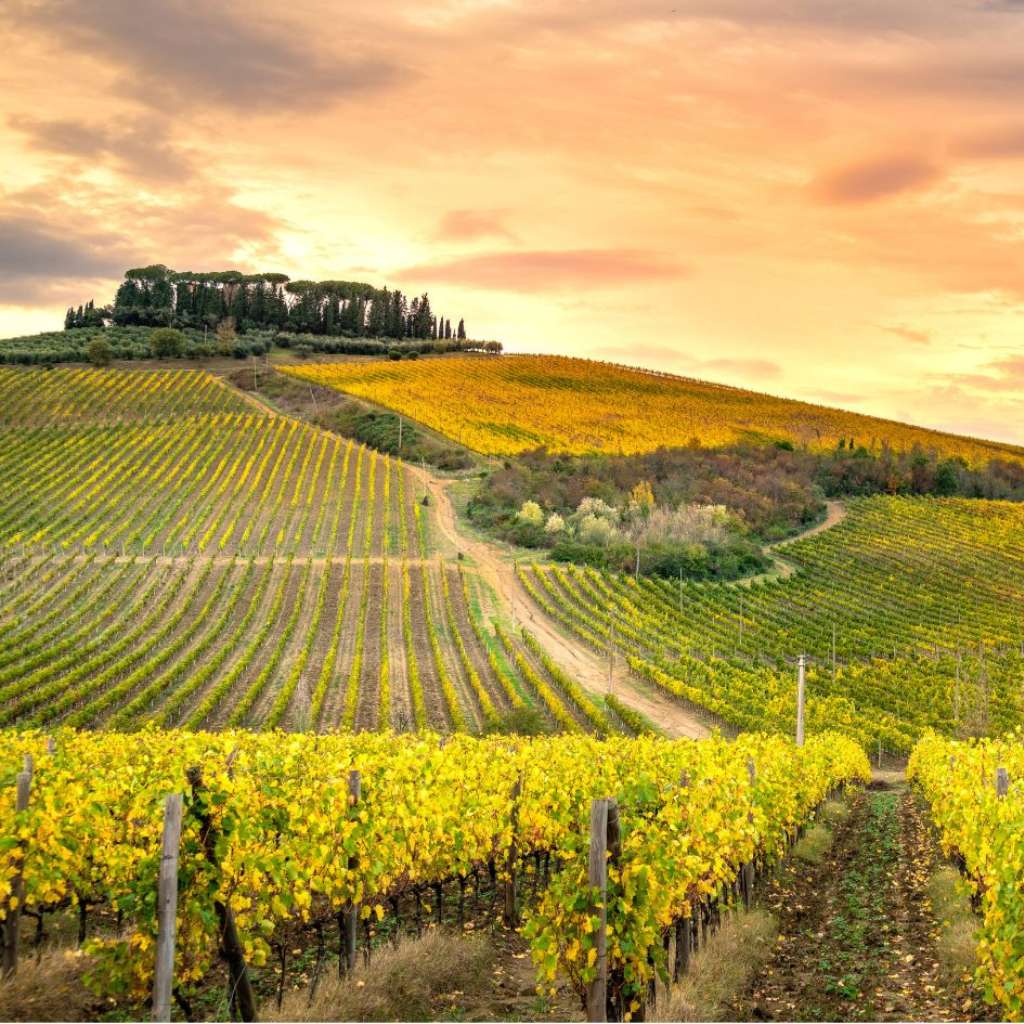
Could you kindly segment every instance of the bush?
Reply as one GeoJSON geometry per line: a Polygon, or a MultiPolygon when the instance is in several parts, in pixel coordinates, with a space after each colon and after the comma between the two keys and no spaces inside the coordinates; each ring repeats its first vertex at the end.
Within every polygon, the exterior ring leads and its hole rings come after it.
{"type": "Polygon", "coordinates": [[[104,367],[109,365],[113,357],[113,350],[109,342],[104,337],[95,337],[89,344],[87,350],[87,357],[90,363],[94,365],[104,367]]]}
{"type": "Polygon", "coordinates": [[[390,348],[388,351],[388,358],[393,361],[397,361],[401,360],[402,356],[402,351],[396,348],[390,348]]]}
{"type": "Polygon", "coordinates": [[[185,335],[177,329],[162,327],[151,331],[149,337],[149,345],[152,355],[156,358],[173,358],[178,356],[184,348],[187,342],[185,335]]]}

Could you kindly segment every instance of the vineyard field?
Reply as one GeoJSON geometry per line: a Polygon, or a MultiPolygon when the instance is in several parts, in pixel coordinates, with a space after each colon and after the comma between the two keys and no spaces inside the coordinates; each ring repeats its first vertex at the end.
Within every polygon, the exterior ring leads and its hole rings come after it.
{"type": "Polygon", "coordinates": [[[845,411],[676,376],[593,361],[557,356],[511,356],[497,358],[462,356],[407,362],[334,363],[282,367],[283,372],[378,403],[423,423],[471,449],[487,455],[510,455],[544,446],[555,452],[629,454],[692,444],[717,447],[744,441],[789,443],[817,450],[834,449],[840,440],[853,442],[877,453],[884,444],[901,451],[918,445],[941,456],[961,456],[973,465],[997,458],[1024,461],[1024,449],[1010,445],[966,438],[845,411]]]}
{"type": "Polygon", "coordinates": [[[929,735],[915,747],[906,772],[927,803],[945,852],[957,860],[981,908],[982,924],[978,945],[978,980],[990,1001],[999,1003],[1009,1020],[1024,1020],[1024,891],[1020,882],[1024,873],[1024,739],[1020,732],[1001,738],[967,744],[929,735]],[[1006,791],[1001,796],[996,779],[1000,770],[1005,772],[1006,791]]]}
{"type": "Polygon", "coordinates": [[[750,863],[763,871],[779,859],[818,805],[839,786],[866,781],[870,771],[863,751],[844,738],[824,734],[800,749],[784,738],[750,734],[734,742],[574,737],[536,739],[415,736],[165,732],[87,733],[2,733],[0,775],[11,773],[32,757],[32,800],[16,815],[10,786],[0,790],[0,821],[14,841],[0,848],[0,906],[15,862],[23,865],[24,905],[39,915],[84,907],[87,949],[95,958],[94,982],[101,990],[144,1000],[151,991],[156,931],[154,907],[163,801],[167,792],[187,794],[181,847],[175,983],[189,993],[217,966],[218,929],[213,900],[232,907],[246,960],[257,972],[305,927],[329,925],[350,902],[360,907],[367,941],[388,914],[394,926],[401,898],[449,885],[474,888],[492,865],[499,881],[531,868],[540,898],[526,908],[525,929],[541,983],[549,984],[558,970],[566,972],[579,996],[596,972],[592,901],[585,879],[591,801],[608,796],[618,801],[622,852],[609,872],[610,996],[636,1011],[667,952],[663,936],[711,907],[732,901],[739,866],[750,863]],[[123,922],[119,935],[89,934],[88,917],[115,906],[123,922]],[[359,807],[349,800],[349,774],[360,772],[359,807]],[[217,836],[212,857],[200,836],[217,836]]]}
{"type": "Polygon", "coordinates": [[[137,728],[147,723],[194,728],[372,729],[486,731],[515,710],[533,706],[546,729],[624,731],[624,724],[606,709],[574,699],[528,646],[528,638],[496,631],[485,616],[475,575],[435,556],[429,506],[421,505],[422,483],[399,461],[248,403],[217,379],[201,371],[0,370],[0,627],[0,722],[11,725],[68,723],[90,728],[137,728]]]}
{"type": "Polygon", "coordinates": [[[1018,504],[951,499],[871,498],[851,501],[847,518],[833,528],[780,549],[793,575],[770,577],[747,586],[671,582],[602,573],[588,568],[545,566],[520,567],[520,580],[539,606],[596,651],[626,658],[633,672],[668,694],[711,711],[728,725],[744,729],[794,729],[796,655],[807,654],[809,728],[841,728],[871,747],[905,754],[924,730],[998,732],[1024,723],[1024,634],[1024,509],[1018,504]]]}

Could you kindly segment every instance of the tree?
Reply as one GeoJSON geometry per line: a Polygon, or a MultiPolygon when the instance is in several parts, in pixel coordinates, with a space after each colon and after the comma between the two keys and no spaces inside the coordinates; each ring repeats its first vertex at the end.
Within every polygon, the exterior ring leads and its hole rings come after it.
{"type": "Polygon", "coordinates": [[[216,332],[217,336],[217,348],[219,353],[223,355],[232,355],[237,337],[235,326],[235,322],[233,317],[226,317],[218,324],[216,332]]]}
{"type": "Polygon", "coordinates": [[[181,331],[167,327],[162,327],[151,331],[148,339],[151,352],[154,358],[171,358],[179,356],[187,341],[186,337],[181,331]]]}
{"type": "Polygon", "coordinates": [[[109,342],[104,337],[97,337],[92,339],[87,348],[87,357],[90,363],[94,365],[104,367],[109,365],[113,357],[113,351],[109,342]]]}
{"type": "Polygon", "coordinates": [[[457,331],[457,336],[458,340],[466,340],[466,333],[464,324],[464,320],[460,318],[457,331]]]}

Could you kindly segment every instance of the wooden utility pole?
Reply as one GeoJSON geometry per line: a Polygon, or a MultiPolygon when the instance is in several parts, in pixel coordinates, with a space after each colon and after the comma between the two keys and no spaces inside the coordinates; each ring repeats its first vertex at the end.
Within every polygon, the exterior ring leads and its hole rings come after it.
{"type": "MultiPolygon", "coordinates": [[[[20,919],[23,907],[24,898],[23,855],[18,861],[11,882],[11,895],[3,925],[3,955],[0,976],[4,978],[13,976],[17,972],[20,919]]],[[[30,770],[19,772],[16,778],[16,812],[23,812],[28,809],[30,796],[32,775],[30,770]]],[[[26,762],[30,763],[30,757],[26,754],[26,762]]]]}
{"type": "Polygon", "coordinates": [[[171,1018],[171,1002],[173,987],[176,935],[178,864],[183,807],[181,794],[171,794],[166,797],[158,887],[157,910],[158,921],[152,1019],[156,1022],[169,1022],[171,1018]]]}
{"type": "Polygon", "coordinates": [[[797,709],[796,728],[796,745],[800,747],[804,746],[805,723],[804,719],[805,709],[805,678],[806,656],[801,654],[798,659],[797,709]]]}

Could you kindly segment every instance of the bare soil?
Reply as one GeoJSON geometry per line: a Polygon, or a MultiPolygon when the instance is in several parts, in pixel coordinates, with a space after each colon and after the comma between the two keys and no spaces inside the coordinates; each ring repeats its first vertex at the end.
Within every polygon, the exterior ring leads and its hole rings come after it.
{"type": "Polygon", "coordinates": [[[927,895],[927,882],[940,858],[933,836],[916,798],[905,787],[893,788],[881,780],[854,798],[849,816],[836,824],[833,845],[818,866],[793,862],[768,889],[765,901],[780,922],[775,953],[734,1008],[734,1020],[861,1021],[938,1021],[986,1019],[987,1011],[972,992],[947,985],[935,942],[940,929],[927,895]]]}

